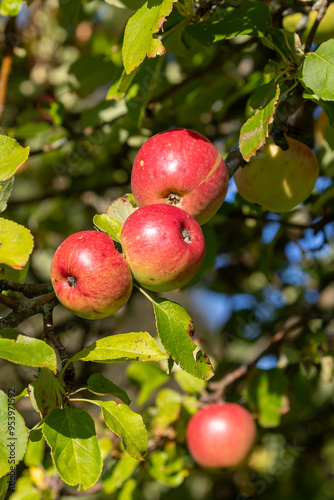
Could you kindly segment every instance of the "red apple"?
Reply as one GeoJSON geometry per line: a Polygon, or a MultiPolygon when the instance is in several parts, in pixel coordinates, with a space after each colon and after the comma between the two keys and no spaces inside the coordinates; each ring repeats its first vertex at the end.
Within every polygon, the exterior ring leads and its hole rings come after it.
{"type": "Polygon", "coordinates": [[[174,205],[184,210],[197,220],[201,226],[215,214],[222,204],[225,198],[228,186],[228,172],[224,162],[219,152],[209,140],[199,133],[186,129],[173,129],[155,135],[146,141],[137,153],[131,174],[131,186],[133,195],[138,206],[163,203],[174,205]]]}
{"type": "Polygon", "coordinates": [[[256,436],[256,426],[249,412],[243,407],[234,403],[215,403],[201,409],[191,418],[188,424],[186,438],[188,448],[193,458],[200,466],[208,468],[227,467],[234,467],[243,463],[249,454],[254,444],[256,436]]]}
{"type": "Polygon", "coordinates": [[[97,319],[106,317],[113,314],[126,304],[131,294],[132,288],[132,275],[128,264],[124,258],[116,249],[113,241],[107,234],[95,231],[83,231],[71,235],[59,246],[54,255],[51,265],[51,279],[55,293],[62,304],[77,316],[88,319],[97,319]]]}
{"type": "Polygon", "coordinates": [[[205,252],[205,243],[202,231],[198,223],[188,214],[179,208],[170,205],[156,204],[139,208],[126,219],[121,232],[121,243],[127,260],[135,278],[141,285],[150,290],[161,292],[170,291],[183,286],[191,280],[200,268],[205,252]]]}

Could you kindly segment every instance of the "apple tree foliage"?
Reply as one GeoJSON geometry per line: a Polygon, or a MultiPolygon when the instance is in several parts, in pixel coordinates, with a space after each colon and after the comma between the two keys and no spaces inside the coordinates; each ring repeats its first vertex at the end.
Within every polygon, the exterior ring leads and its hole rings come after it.
{"type": "Polygon", "coordinates": [[[329,35],[321,45],[314,44],[331,1],[176,0],[2,0],[0,6],[0,187],[0,287],[0,498],[44,500],[86,494],[95,499],[135,499],[244,500],[254,498],[322,500],[332,498],[334,466],[333,410],[334,206],[334,39],[329,35]],[[93,322],[75,317],[59,305],[50,284],[49,267],[55,249],[69,234],[94,227],[109,234],[119,246],[121,226],[135,207],[129,188],[132,163],[140,146],[153,134],[175,126],[193,129],[207,136],[220,150],[231,175],[229,194],[216,216],[203,226],[207,254],[199,274],[182,290],[158,295],[136,287],[127,306],[113,317],[93,322]],[[320,171],[314,192],[303,204],[279,216],[243,200],[234,187],[233,173],[258,152],[270,134],[281,148],[287,147],[286,134],[307,144],[317,155],[320,171]],[[185,445],[186,424],[201,405],[224,400],[240,403],[252,412],[258,427],[257,443],[247,463],[236,470],[203,470],[193,462],[185,445]],[[311,8],[319,14],[308,28],[311,8]]]}

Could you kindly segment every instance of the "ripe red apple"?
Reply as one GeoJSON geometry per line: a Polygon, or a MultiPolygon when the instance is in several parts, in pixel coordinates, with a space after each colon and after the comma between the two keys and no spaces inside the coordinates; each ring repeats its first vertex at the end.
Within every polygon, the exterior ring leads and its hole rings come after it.
{"type": "Polygon", "coordinates": [[[187,428],[186,439],[188,448],[193,458],[200,466],[208,468],[227,467],[234,467],[243,463],[249,454],[255,442],[256,434],[256,427],[251,415],[244,407],[234,403],[215,403],[201,409],[190,419],[187,428]]]}
{"type": "Polygon", "coordinates": [[[126,304],[131,294],[132,288],[132,275],[128,264],[122,255],[117,251],[111,238],[105,233],[94,231],[83,231],[71,235],[56,249],[51,265],[51,279],[54,290],[60,302],[77,316],[88,319],[97,319],[106,317],[113,314],[126,304]]]}
{"type": "Polygon", "coordinates": [[[121,232],[121,242],[125,255],[135,279],[143,286],[150,290],[161,292],[170,291],[183,286],[193,278],[199,269],[203,260],[205,252],[205,243],[202,231],[198,223],[188,214],[179,208],[170,205],[156,204],[139,208],[126,219],[121,232]]]}
{"type": "Polygon", "coordinates": [[[132,170],[131,181],[132,192],[136,202],[139,207],[151,204],[159,204],[164,203],[176,206],[184,210],[197,220],[201,226],[215,214],[222,204],[225,198],[228,186],[228,172],[220,153],[208,139],[199,133],[186,129],[172,129],[155,135],[146,141],[137,153],[132,170]]]}
{"type": "Polygon", "coordinates": [[[285,152],[270,138],[253,159],[246,165],[238,169],[234,177],[240,195],[248,201],[256,203],[273,212],[287,212],[302,202],[311,194],[318,176],[318,162],[312,150],[304,144],[292,138],[287,137],[289,147],[285,152]]]}

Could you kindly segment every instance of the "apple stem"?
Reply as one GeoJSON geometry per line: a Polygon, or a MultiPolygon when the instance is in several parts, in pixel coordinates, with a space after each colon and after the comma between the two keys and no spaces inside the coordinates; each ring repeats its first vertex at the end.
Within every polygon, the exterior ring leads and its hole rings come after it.
{"type": "Polygon", "coordinates": [[[190,231],[186,229],[182,229],[181,234],[182,237],[185,242],[188,243],[191,241],[192,237],[190,231]]]}
{"type": "Polygon", "coordinates": [[[169,193],[167,197],[166,198],[167,204],[175,206],[177,206],[180,202],[182,198],[181,195],[180,195],[176,193],[169,193]]]}
{"type": "Polygon", "coordinates": [[[154,303],[154,301],[152,297],[138,284],[134,281],[133,280],[133,285],[145,296],[149,299],[151,303],[154,303]]]}
{"type": "Polygon", "coordinates": [[[70,276],[67,278],[67,282],[70,287],[75,287],[77,284],[77,280],[74,276],[70,276]]]}

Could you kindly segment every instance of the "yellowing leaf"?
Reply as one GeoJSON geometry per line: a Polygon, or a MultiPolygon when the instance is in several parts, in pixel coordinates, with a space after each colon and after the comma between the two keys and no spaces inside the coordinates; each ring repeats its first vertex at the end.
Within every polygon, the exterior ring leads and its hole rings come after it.
{"type": "Polygon", "coordinates": [[[169,15],[172,10],[174,0],[159,0],[156,2],[147,1],[141,3],[140,7],[134,15],[129,20],[126,26],[122,51],[123,63],[127,74],[131,73],[147,56],[151,58],[165,53],[165,49],[162,43],[158,38],[152,36],[161,29],[163,30],[163,25],[166,20],[165,18],[169,15]]]}
{"type": "Polygon", "coordinates": [[[15,139],[2,135],[0,135],[0,181],[4,181],[13,176],[16,171],[27,159],[29,155],[30,148],[28,147],[24,148],[19,145],[15,139]]]}
{"type": "Polygon", "coordinates": [[[22,269],[27,262],[30,255],[33,249],[33,237],[28,229],[10,220],[0,218],[0,263],[5,264],[15,269],[22,269]]]}

